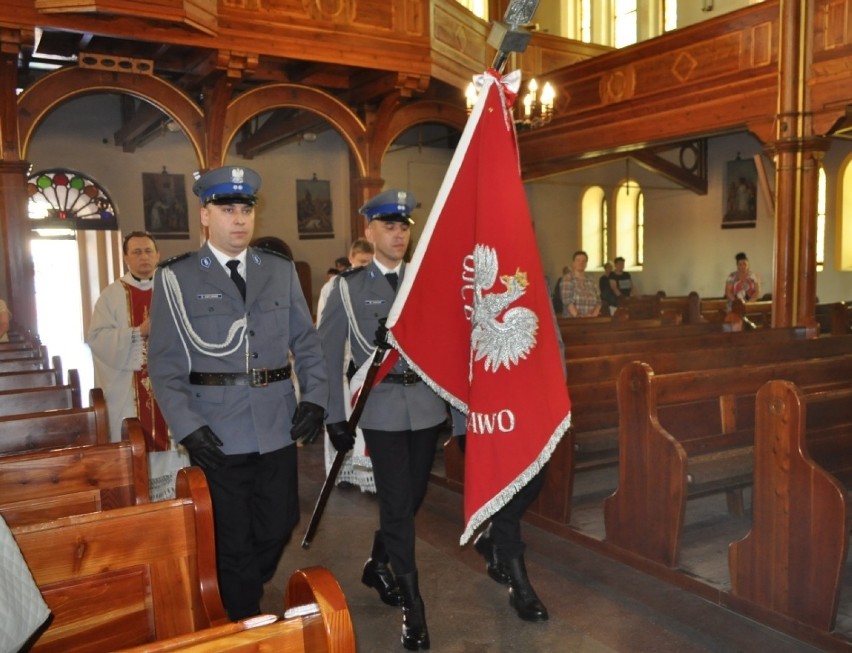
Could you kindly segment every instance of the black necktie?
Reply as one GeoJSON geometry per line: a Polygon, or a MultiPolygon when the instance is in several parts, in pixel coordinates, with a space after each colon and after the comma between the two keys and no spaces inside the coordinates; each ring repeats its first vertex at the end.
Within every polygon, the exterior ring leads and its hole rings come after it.
{"type": "Polygon", "coordinates": [[[386,278],[395,292],[397,290],[398,278],[398,273],[394,272],[390,272],[385,274],[386,278]]]}
{"type": "Polygon", "coordinates": [[[230,271],[230,277],[237,287],[244,301],[246,296],[246,286],[245,279],[238,273],[239,260],[234,259],[228,261],[226,264],[230,271]]]}

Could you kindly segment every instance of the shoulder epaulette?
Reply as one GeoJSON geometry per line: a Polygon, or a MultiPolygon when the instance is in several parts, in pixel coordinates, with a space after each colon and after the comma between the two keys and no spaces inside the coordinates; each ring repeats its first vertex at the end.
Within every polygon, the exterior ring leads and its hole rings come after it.
{"type": "Polygon", "coordinates": [[[294,261],[291,257],[279,251],[274,250],[266,247],[261,246],[253,248],[257,250],[266,254],[270,254],[284,259],[288,261],[294,261]]]}
{"type": "Polygon", "coordinates": [[[158,267],[163,268],[161,267],[166,267],[189,256],[194,252],[189,251],[172,257],[160,263],[158,267]]]}
{"type": "Polygon", "coordinates": [[[341,272],[339,276],[348,277],[353,275],[366,269],[367,266],[361,266],[357,267],[351,267],[341,272]]]}

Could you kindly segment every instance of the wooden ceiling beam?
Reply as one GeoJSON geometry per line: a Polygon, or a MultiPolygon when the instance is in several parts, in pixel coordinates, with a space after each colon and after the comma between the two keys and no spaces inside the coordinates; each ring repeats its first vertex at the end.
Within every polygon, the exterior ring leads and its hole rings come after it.
{"type": "Polygon", "coordinates": [[[124,152],[132,153],[144,143],[152,129],[165,119],[165,114],[158,108],[143,100],[129,119],[125,120],[120,128],[113,135],[115,145],[121,146],[124,152]]]}
{"type": "Polygon", "coordinates": [[[290,110],[277,110],[254,132],[236,144],[237,153],[246,158],[252,158],[273,147],[297,140],[306,132],[318,133],[328,129],[327,122],[315,114],[308,111],[300,111],[295,114],[290,110]]]}

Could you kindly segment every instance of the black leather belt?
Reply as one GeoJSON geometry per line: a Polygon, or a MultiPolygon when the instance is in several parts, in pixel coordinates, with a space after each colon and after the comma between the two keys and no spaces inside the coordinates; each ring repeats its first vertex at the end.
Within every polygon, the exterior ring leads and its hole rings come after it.
{"type": "Polygon", "coordinates": [[[414,372],[410,370],[407,370],[400,374],[387,374],[382,380],[382,382],[406,385],[412,385],[421,381],[420,377],[414,372]]]}
{"type": "Polygon", "coordinates": [[[274,369],[260,368],[251,370],[247,373],[224,373],[190,372],[189,379],[190,384],[194,385],[217,386],[228,386],[235,385],[257,387],[264,387],[271,383],[289,379],[291,375],[291,365],[282,368],[274,369]]]}

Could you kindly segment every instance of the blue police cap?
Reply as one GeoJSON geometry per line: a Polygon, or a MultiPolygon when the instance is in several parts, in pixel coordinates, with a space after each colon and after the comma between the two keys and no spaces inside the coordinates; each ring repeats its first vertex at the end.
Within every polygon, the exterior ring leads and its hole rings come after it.
{"type": "Polygon", "coordinates": [[[261,184],[260,174],[250,168],[239,166],[225,166],[213,169],[199,176],[192,187],[193,193],[201,199],[202,204],[213,203],[217,204],[240,203],[254,205],[257,201],[257,192],[261,184]]]}
{"type": "Polygon", "coordinates": [[[365,216],[368,222],[376,219],[389,222],[393,221],[404,222],[410,224],[415,224],[410,215],[416,205],[416,201],[414,195],[408,191],[392,189],[383,192],[370,199],[359,209],[359,213],[365,216]]]}

